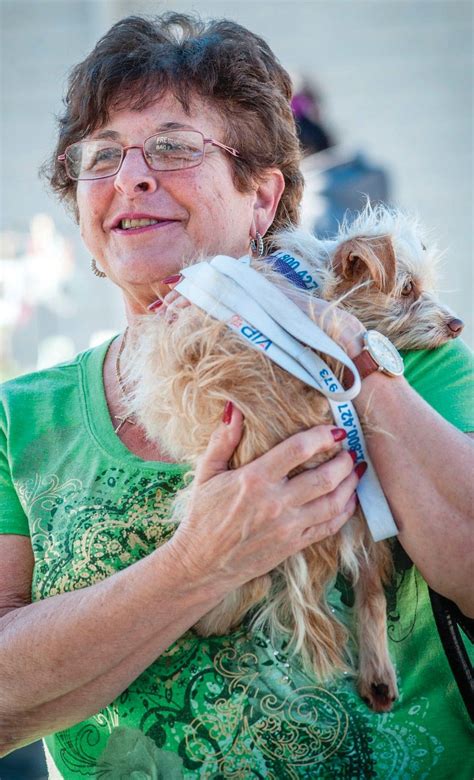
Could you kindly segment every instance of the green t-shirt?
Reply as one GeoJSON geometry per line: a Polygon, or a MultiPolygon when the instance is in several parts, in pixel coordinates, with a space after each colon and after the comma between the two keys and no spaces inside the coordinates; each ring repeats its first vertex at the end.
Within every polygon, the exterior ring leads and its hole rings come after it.
{"type": "MultiPolygon", "coordinates": [[[[177,641],[105,709],[80,724],[45,738],[53,778],[109,780],[247,778],[351,780],[373,778],[465,780],[472,779],[472,729],[434,626],[426,585],[419,573],[396,544],[396,576],[388,594],[389,646],[397,669],[400,697],[389,714],[373,714],[359,697],[349,676],[325,686],[302,671],[297,659],[287,656],[283,646],[273,646],[268,637],[244,625],[229,636],[202,638],[190,631],[177,641]]],[[[182,483],[184,466],[143,461],[130,452],[114,433],[104,394],[101,370],[108,343],[79,355],[74,361],[10,381],[3,386],[3,404],[0,408],[1,459],[0,464],[0,532],[31,535],[35,561],[32,589],[33,601],[88,586],[148,555],[172,533],[166,522],[171,496],[182,483]]],[[[472,365],[468,349],[457,340],[433,352],[408,353],[405,361],[408,381],[445,417],[462,430],[473,430],[471,385],[472,365]]],[[[332,607],[345,620],[351,620],[352,594],[339,580],[329,597],[332,607]]]]}

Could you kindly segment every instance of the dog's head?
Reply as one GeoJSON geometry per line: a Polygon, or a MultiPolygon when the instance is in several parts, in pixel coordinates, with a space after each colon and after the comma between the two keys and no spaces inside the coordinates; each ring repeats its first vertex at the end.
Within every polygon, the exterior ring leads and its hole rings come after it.
{"type": "Polygon", "coordinates": [[[372,208],[369,204],[354,221],[344,223],[334,240],[305,239],[290,231],[281,235],[279,245],[302,255],[313,266],[321,288],[316,293],[327,300],[338,301],[360,319],[367,328],[375,328],[391,339],[399,349],[428,349],[440,346],[461,333],[464,324],[435,295],[436,269],[440,256],[438,250],[425,239],[420,224],[400,212],[383,206],[372,208]]]}

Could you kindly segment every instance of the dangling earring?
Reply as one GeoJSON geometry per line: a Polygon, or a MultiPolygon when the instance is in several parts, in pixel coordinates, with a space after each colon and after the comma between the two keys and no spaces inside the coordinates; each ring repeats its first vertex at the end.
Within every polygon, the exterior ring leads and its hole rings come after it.
{"type": "Polygon", "coordinates": [[[94,275],[100,278],[105,278],[106,274],[97,267],[96,262],[94,258],[91,258],[91,269],[94,275]]]}
{"type": "Polygon", "coordinates": [[[253,257],[257,259],[262,258],[265,252],[265,248],[263,238],[261,234],[257,230],[255,238],[251,238],[250,243],[250,251],[253,257]]]}

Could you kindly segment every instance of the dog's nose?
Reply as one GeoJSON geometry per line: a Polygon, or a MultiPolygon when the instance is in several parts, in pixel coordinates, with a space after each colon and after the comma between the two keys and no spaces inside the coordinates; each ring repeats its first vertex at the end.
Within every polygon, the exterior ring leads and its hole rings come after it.
{"type": "Polygon", "coordinates": [[[447,326],[450,332],[450,337],[455,338],[459,336],[462,331],[464,327],[463,321],[457,318],[451,319],[453,320],[448,321],[447,326]]]}

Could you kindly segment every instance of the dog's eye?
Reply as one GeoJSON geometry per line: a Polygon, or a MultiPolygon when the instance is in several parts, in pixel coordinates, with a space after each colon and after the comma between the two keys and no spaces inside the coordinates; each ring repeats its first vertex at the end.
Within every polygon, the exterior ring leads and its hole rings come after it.
{"type": "Polygon", "coordinates": [[[404,285],[401,292],[401,295],[405,297],[409,296],[414,290],[414,285],[412,280],[407,280],[407,281],[404,285]]]}
{"type": "Polygon", "coordinates": [[[421,242],[421,246],[423,251],[427,251],[425,250],[427,249],[423,242],[421,242]]]}

